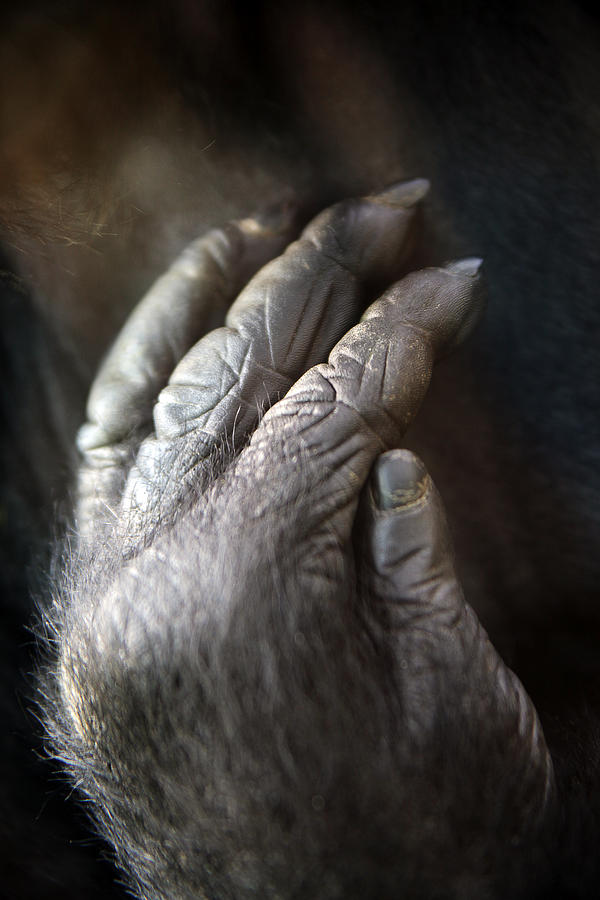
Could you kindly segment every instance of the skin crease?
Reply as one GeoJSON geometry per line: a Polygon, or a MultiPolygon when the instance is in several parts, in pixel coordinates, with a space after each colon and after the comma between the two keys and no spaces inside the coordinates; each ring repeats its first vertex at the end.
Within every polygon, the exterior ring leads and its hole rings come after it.
{"type": "MultiPolygon", "coordinates": [[[[262,49],[261,65],[250,55],[233,5],[193,12],[183,3],[170,7],[169,38],[182,48],[183,68],[208,86],[200,99],[181,95],[169,52],[156,52],[156,21],[110,10],[74,29],[54,20],[20,18],[3,36],[5,74],[16,64],[23,78],[4,106],[1,179],[3,242],[11,263],[33,289],[37,306],[60,328],[60,343],[75,353],[81,391],[73,400],[63,439],[69,445],[83,416],[83,395],[99,360],[132,306],[187,242],[208,228],[290,197],[298,204],[301,222],[333,199],[374,191],[406,175],[431,179],[415,269],[469,253],[484,257],[489,288],[488,310],[474,340],[439,365],[423,409],[407,439],[427,463],[447,507],[464,591],[500,653],[522,679],[534,701],[568,787],[579,778],[579,762],[566,752],[577,744],[594,785],[590,712],[598,697],[596,640],[600,486],[598,482],[598,329],[596,241],[598,100],[593,82],[596,28],[582,8],[566,5],[541,19],[535,5],[483,13],[466,6],[457,20],[442,8],[372,12],[364,15],[306,4],[266,7],[256,21],[262,49]],[[257,126],[250,116],[234,129],[237,88],[248,83],[247,68],[266,91],[257,126]],[[125,50],[113,55],[117,30],[129,36],[125,50]],[[132,73],[137,67],[147,73],[142,91],[132,73]],[[52,72],[52,92],[40,92],[52,72]],[[229,80],[211,74],[226,69],[229,80]]],[[[64,466],[51,474],[52,496],[62,494],[64,466]]]]}

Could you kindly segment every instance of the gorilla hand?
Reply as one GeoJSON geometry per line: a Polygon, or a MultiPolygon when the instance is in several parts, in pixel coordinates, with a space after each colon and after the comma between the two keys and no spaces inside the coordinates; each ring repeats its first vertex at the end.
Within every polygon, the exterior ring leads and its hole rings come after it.
{"type": "MultiPolygon", "coordinates": [[[[81,435],[87,457],[82,480],[81,525],[88,537],[55,606],[56,662],[48,683],[50,736],[142,897],[292,897],[505,896],[551,808],[552,767],[535,711],[520,682],[502,662],[464,599],[455,575],[441,503],[421,463],[397,447],[427,390],[433,361],[467,334],[482,304],[477,260],[421,271],[393,285],[350,330],[368,282],[403,254],[415,196],[414,183],[368,199],[338,205],[320,215],[285,253],[256,274],[231,308],[225,328],[210,333],[185,353],[154,404],[154,430],[142,440],[128,437],[137,412],[127,400],[115,418],[112,403],[160,388],[160,378],[145,375],[142,352],[128,388],[128,368],[117,343],[91,395],[90,418],[101,408],[117,427],[97,421],[81,435]],[[217,463],[217,449],[234,441],[248,444],[217,463]],[[124,439],[138,451],[129,472],[121,446],[124,439]],[[107,507],[115,510],[115,526],[97,525],[107,507]],[[260,406],[272,404],[258,425],[260,406]],[[105,534],[99,548],[89,535],[105,534]]],[[[168,315],[149,343],[159,347],[168,315]]]]}

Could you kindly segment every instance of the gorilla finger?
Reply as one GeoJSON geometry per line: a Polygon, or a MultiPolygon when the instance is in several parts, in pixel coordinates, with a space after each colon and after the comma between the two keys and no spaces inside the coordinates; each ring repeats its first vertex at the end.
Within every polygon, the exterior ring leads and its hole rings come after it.
{"type": "Polygon", "coordinates": [[[479,260],[470,260],[441,269],[429,269],[414,273],[395,285],[367,310],[360,324],[351,329],[331,352],[328,363],[315,366],[296,382],[284,399],[270,408],[238,463],[248,478],[265,469],[269,473],[264,495],[274,492],[270,485],[283,482],[300,503],[305,496],[307,529],[316,528],[315,517],[337,524],[344,540],[349,537],[358,498],[374,460],[384,450],[396,446],[417,412],[427,390],[435,358],[466,336],[481,309],[483,298],[479,260]],[[273,463],[285,471],[273,473],[273,463]]]}
{"type": "Polygon", "coordinates": [[[244,289],[226,317],[226,327],[211,332],[191,350],[173,372],[168,385],[161,393],[153,414],[157,440],[171,440],[192,431],[207,437],[209,444],[234,430],[243,438],[255,425],[262,405],[280,397],[307,368],[325,359],[332,345],[347,331],[364,307],[366,291],[374,278],[392,279],[412,248],[416,206],[430,188],[427,181],[419,179],[394,186],[375,196],[341,202],[318,215],[283,255],[263,268],[244,289]]]}
{"type": "Polygon", "coordinates": [[[85,541],[114,523],[136,441],[131,441],[129,436],[151,422],[152,408],[158,393],[176,364],[201,335],[214,324],[214,316],[222,314],[245,282],[260,266],[283,249],[290,237],[294,215],[292,208],[284,206],[213,230],[191,243],[152,288],[132,313],[100,369],[90,392],[87,408],[88,422],[79,430],[78,445],[84,459],[78,475],[76,516],[80,538],[85,541]]]}
{"type": "Polygon", "coordinates": [[[513,763],[522,773],[518,787],[524,793],[528,809],[524,821],[544,815],[553,793],[554,778],[551,760],[536,710],[520,680],[504,663],[464,597],[455,572],[451,542],[442,501],[422,462],[408,450],[395,450],[382,454],[374,464],[358,524],[362,533],[364,593],[369,599],[375,616],[388,639],[397,664],[404,701],[413,720],[429,733],[437,718],[436,703],[423,703],[423,697],[432,696],[450,708],[466,711],[464,733],[484,734],[502,723],[499,745],[512,755],[513,763]],[[491,706],[497,709],[490,717],[491,706]]]}
{"type": "Polygon", "coordinates": [[[398,634],[403,640],[411,628],[417,628],[425,653],[427,641],[431,643],[430,651],[441,656],[440,661],[449,664],[454,654],[460,663],[465,648],[477,647],[485,636],[476,618],[467,607],[455,570],[452,545],[442,501],[423,463],[411,451],[400,449],[383,453],[374,464],[357,520],[361,549],[361,561],[369,596],[374,599],[374,612],[391,634],[398,634]]]}
{"type": "Polygon", "coordinates": [[[288,205],[213,230],[189,244],[167,271],[154,284],[130,316],[101,367],[92,387],[87,404],[88,423],[80,430],[78,441],[80,451],[85,452],[123,440],[135,429],[151,420],[152,406],[174,367],[193,344],[214,325],[216,316],[221,317],[240,289],[257,269],[282,250],[290,239],[294,216],[294,210],[288,205]]]}
{"type": "Polygon", "coordinates": [[[398,449],[384,453],[376,460],[370,477],[366,499],[360,517],[365,539],[364,556],[374,594],[385,607],[392,626],[403,626],[415,612],[444,618],[450,625],[462,614],[464,605],[454,568],[452,552],[442,502],[422,462],[411,451],[398,449]]]}

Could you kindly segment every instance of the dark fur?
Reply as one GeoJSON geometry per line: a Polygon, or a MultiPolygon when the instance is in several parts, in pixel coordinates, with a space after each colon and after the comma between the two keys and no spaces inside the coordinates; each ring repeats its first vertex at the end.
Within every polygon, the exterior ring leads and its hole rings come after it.
{"type": "MultiPolygon", "coordinates": [[[[86,662],[76,682],[96,746],[72,734],[49,681],[46,690],[55,742],[85,794],[102,799],[96,817],[150,897],[159,877],[185,895],[180,853],[201,842],[210,855],[195,855],[188,883],[213,882],[212,897],[287,892],[300,897],[400,895],[399,878],[407,896],[550,896],[595,897],[598,882],[600,685],[598,592],[600,529],[600,378],[598,280],[599,151],[598,24],[586,4],[370,3],[358,12],[326,3],[319,9],[362,37],[403,92],[389,101],[404,129],[382,169],[352,157],[353,144],[327,134],[327,109],[317,121],[310,117],[318,96],[306,96],[293,78],[290,43],[272,39],[281,9],[293,18],[305,5],[265,3],[247,13],[232,2],[213,9],[190,31],[179,16],[186,4],[127,6],[118,29],[87,11],[65,3],[30,20],[21,8],[5,24],[3,48],[14,39],[23,56],[20,74],[9,55],[4,82],[21,101],[19,118],[4,122],[3,145],[13,149],[1,172],[3,239],[14,275],[2,279],[3,553],[3,715],[7,725],[2,759],[7,897],[108,897],[110,878],[94,868],[100,850],[72,843],[72,815],[44,788],[24,715],[25,673],[32,667],[28,633],[32,563],[47,555],[56,507],[65,503],[73,440],[94,363],[143,288],[189,236],[264,199],[262,169],[292,183],[307,207],[378,186],[406,173],[427,175],[435,183],[423,254],[455,255],[457,247],[484,256],[490,290],[489,311],[471,347],[444,364],[411,439],[425,458],[448,506],[466,592],[504,657],[520,675],[540,712],[558,776],[559,810],[547,833],[508,849],[496,829],[520,782],[493,745],[485,764],[441,708],[435,724],[455,748],[450,756],[425,758],[405,806],[409,744],[399,747],[393,699],[396,678],[347,553],[338,588],[348,605],[323,621],[322,604],[296,587],[293,555],[280,558],[281,521],[241,546],[228,525],[207,590],[212,610],[227,596],[238,613],[234,632],[209,642],[206,623],[179,649],[170,621],[136,673],[94,656],[84,624],[69,622],[74,654],[86,662]],[[217,151],[177,143],[172,171],[183,171],[182,187],[168,172],[163,189],[127,199],[118,164],[128,136],[162,137],[166,112],[171,133],[196,135],[197,116],[210,120],[217,151]],[[423,840],[432,777],[452,814],[423,840]],[[40,137],[26,125],[46,121],[30,103],[56,77],[51,127],[40,137]],[[267,561],[254,580],[231,582],[233,549],[267,561]],[[41,27],[43,63],[14,26],[33,21],[41,27]],[[69,64],[83,46],[89,55],[85,78],[73,79],[69,64]],[[208,746],[197,740],[195,710],[215,726],[208,746]],[[222,792],[196,802],[205,770],[222,792]],[[118,64],[108,50],[120,33],[128,35],[118,64]],[[226,826],[222,805],[235,804],[235,827],[226,826]],[[211,825],[198,824],[199,808],[211,812],[211,825]],[[87,105],[101,71],[108,80],[87,105]],[[281,610],[278,577],[289,603],[281,610]],[[279,745],[264,737],[279,727],[279,745]],[[307,683],[321,691],[309,703],[307,683]]],[[[163,540],[178,547],[175,586],[149,554],[143,566],[157,606],[199,592],[188,543],[198,532],[194,508],[163,540]]],[[[54,625],[61,631],[74,584],[98,577],[112,584],[122,565],[105,547],[82,577],[79,560],[69,561],[54,625]]],[[[370,139],[375,157],[385,150],[385,129],[370,139]]],[[[98,590],[87,587],[82,603],[91,603],[98,590]]],[[[138,596],[127,584],[124,607],[138,596]]],[[[349,96],[339,88],[346,116],[349,96]]]]}

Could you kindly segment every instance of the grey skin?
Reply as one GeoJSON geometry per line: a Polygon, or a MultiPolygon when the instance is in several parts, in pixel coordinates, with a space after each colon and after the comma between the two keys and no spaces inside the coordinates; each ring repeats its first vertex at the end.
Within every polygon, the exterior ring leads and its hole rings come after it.
{"type": "Polygon", "coordinates": [[[278,252],[272,232],[235,225],[204,238],[192,281],[178,278],[181,260],[142,301],[112,348],[91,391],[87,423],[80,432],[79,537],[47,624],[55,650],[44,688],[49,737],[140,898],[160,898],[510,897],[525,893],[556,807],[553,768],[536,713],[522,685],[493,647],[457,582],[442,503],[423,464],[400,444],[426,393],[434,361],[469,335],[483,304],[479,259],[415,272],[394,283],[362,313],[373,272],[393,274],[407,257],[418,202],[428,185],[421,181],[398,185],[381,194],[336,205],[318,216],[288,248],[251,278],[230,308],[225,326],[201,337],[202,310],[215,290],[214,247],[221,247],[217,282],[231,294],[250,240],[258,257],[278,252]]]}

